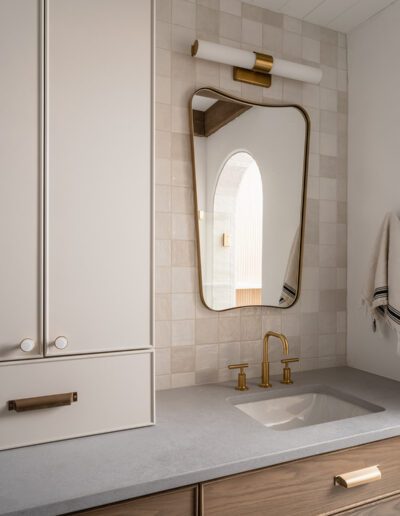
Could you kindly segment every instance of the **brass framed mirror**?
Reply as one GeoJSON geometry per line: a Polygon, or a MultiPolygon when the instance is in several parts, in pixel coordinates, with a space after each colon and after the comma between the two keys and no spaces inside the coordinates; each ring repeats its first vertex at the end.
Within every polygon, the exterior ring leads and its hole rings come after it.
{"type": "Polygon", "coordinates": [[[199,273],[200,295],[205,306],[212,310],[220,311],[246,306],[258,305],[285,308],[292,306],[298,300],[300,289],[310,125],[308,113],[300,105],[255,103],[237,98],[212,88],[201,88],[193,93],[190,103],[190,119],[199,273]]]}

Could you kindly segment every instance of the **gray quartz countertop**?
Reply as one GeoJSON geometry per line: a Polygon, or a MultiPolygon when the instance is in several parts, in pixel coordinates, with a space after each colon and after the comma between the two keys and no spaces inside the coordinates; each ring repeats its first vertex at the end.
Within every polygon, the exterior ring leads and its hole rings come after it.
{"type": "Polygon", "coordinates": [[[257,387],[256,382],[249,381],[250,390],[243,393],[234,390],[231,383],[198,386],[158,392],[156,402],[157,422],[155,426],[27,447],[0,452],[0,514],[39,516],[58,515],[245,471],[400,435],[400,383],[346,367],[294,373],[294,386],[282,386],[276,378],[273,387],[265,391],[257,387]],[[233,402],[285,395],[300,390],[311,390],[323,385],[386,409],[379,412],[318,425],[283,431],[277,431],[265,427],[236,408],[233,402]]]}

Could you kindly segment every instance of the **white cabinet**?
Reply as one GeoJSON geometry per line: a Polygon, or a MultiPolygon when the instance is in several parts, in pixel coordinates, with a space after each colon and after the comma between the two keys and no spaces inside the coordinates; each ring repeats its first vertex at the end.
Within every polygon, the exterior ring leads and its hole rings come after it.
{"type": "Polygon", "coordinates": [[[48,144],[46,173],[48,213],[47,328],[46,337],[47,355],[99,352],[142,348],[150,346],[151,214],[151,37],[151,2],[147,0],[48,0],[47,7],[47,140],[48,144]],[[67,338],[67,346],[59,350],[53,343],[60,335],[67,338]]]}
{"type": "Polygon", "coordinates": [[[2,73],[0,92],[0,364],[0,426],[7,431],[0,436],[0,448],[151,424],[153,419],[152,280],[152,11],[152,0],[0,0],[0,62],[2,73]],[[50,407],[20,415],[10,409],[9,396],[24,398],[50,396],[50,407]],[[77,401],[64,409],[56,405],[65,392],[76,383],[77,401]],[[34,432],[26,437],[26,425],[34,432]]]}
{"type": "Polygon", "coordinates": [[[2,72],[2,85],[0,91],[0,229],[0,360],[127,350],[148,348],[151,344],[152,190],[151,166],[152,92],[152,2],[147,0],[0,0],[0,61],[2,72]]]}
{"type": "Polygon", "coordinates": [[[41,192],[41,122],[40,105],[41,101],[40,46],[40,0],[0,0],[0,64],[1,74],[0,97],[0,307],[0,361],[37,357],[42,353],[41,330],[41,192]],[[30,351],[23,351],[19,344],[26,339],[32,340],[30,351]]]}

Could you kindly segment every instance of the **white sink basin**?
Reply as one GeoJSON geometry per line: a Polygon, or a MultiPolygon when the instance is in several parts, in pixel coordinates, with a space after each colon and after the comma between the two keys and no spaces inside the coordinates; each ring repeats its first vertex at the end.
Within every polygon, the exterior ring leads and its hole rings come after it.
{"type": "Polygon", "coordinates": [[[286,396],[234,404],[237,408],[264,425],[275,430],[286,430],[364,415],[383,410],[382,408],[370,404],[359,399],[360,404],[354,401],[354,398],[350,401],[326,392],[302,392],[286,396]]]}

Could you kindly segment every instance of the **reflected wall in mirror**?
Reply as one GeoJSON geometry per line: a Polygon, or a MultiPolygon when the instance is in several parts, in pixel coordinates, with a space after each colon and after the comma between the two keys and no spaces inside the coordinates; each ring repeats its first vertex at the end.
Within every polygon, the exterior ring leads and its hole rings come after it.
{"type": "Polygon", "coordinates": [[[262,305],[286,308],[292,305],[299,296],[309,135],[309,118],[302,107],[294,105],[271,105],[257,104],[241,100],[212,89],[202,88],[194,93],[191,100],[191,128],[198,239],[200,291],[204,305],[213,310],[223,310],[252,305],[262,305]]]}

